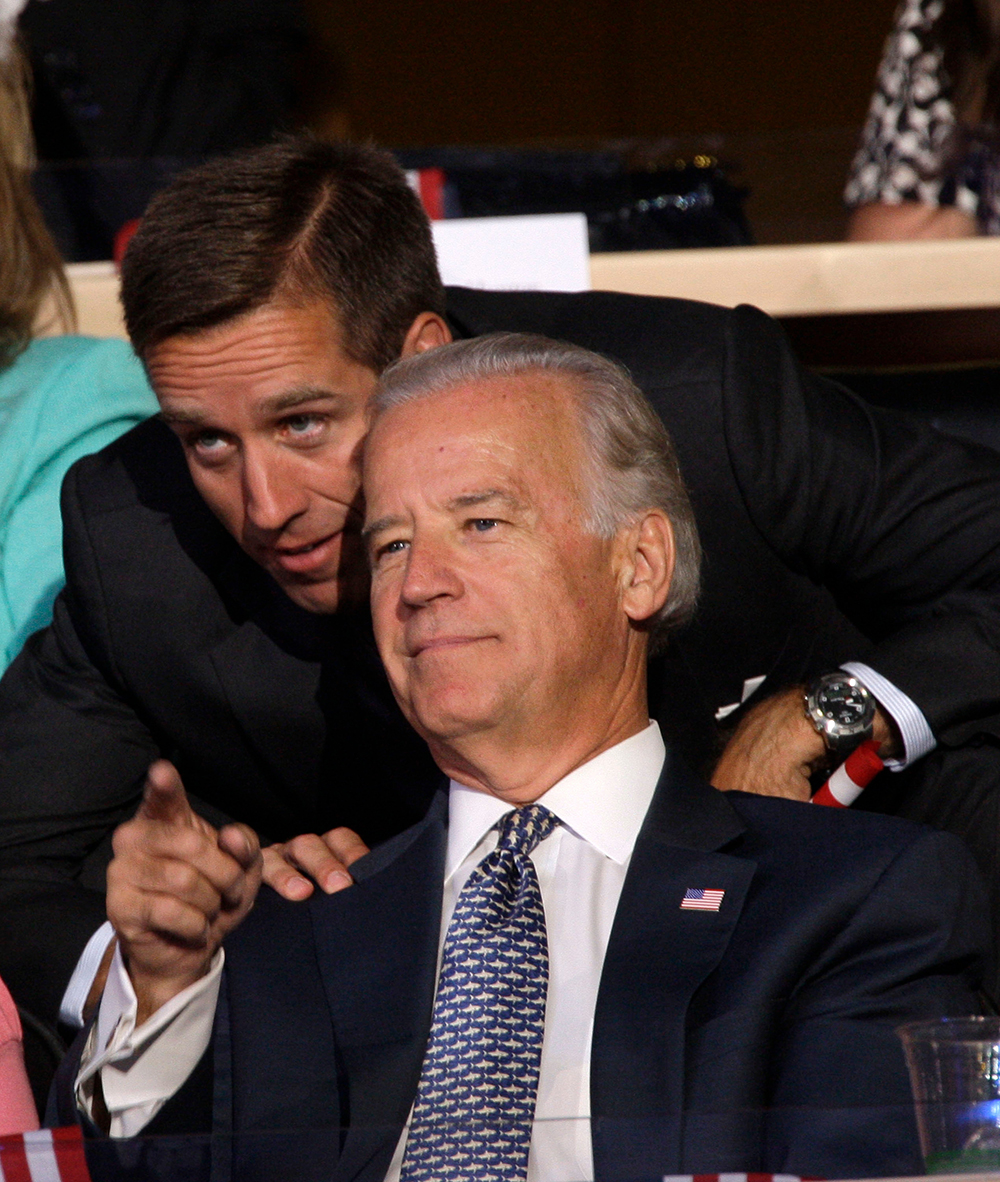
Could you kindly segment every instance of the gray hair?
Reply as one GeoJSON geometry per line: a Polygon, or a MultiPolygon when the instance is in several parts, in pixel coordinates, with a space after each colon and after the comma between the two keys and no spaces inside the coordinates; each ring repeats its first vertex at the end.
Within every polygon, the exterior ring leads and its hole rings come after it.
{"type": "Polygon", "coordinates": [[[676,549],[675,569],[667,601],[651,623],[653,648],[672,629],[691,619],[698,595],[701,552],[692,506],[683,482],[673,444],[661,420],[625,369],[614,361],[577,346],[531,334],[501,333],[456,342],[396,362],[382,374],[371,407],[372,419],[395,407],[459,384],[538,371],[565,375],[575,391],[590,466],[588,529],[602,538],[611,538],[652,508],[661,508],[672,524],[676,549]]]}

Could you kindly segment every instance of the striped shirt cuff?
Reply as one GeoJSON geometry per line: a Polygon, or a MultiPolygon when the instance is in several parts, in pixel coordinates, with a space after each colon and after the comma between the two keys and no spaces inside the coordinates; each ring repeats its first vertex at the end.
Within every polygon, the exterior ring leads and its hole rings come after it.
{"type": "Polygon", "coordinates": [[[83,1009],[106,950],[115,933],[110,922],[105,921],[92,935],[78,961],[62,998],[59,1015],[60,1021],[69,1026],[80,1029],[84,1024],[83,1009]]]}
{"type": "Polygon", "coordinates": [[[887,759],[885,765],[890,770],[899,771],[926,755],[936,747],[936,740],[923,713],[909,697],[875,670],[860,662],[846,662],[840,666],[846,672],[858,678],[877,700],[884,713],[888,714],[898,729],[903,743],[903,758],[887,759]]]}

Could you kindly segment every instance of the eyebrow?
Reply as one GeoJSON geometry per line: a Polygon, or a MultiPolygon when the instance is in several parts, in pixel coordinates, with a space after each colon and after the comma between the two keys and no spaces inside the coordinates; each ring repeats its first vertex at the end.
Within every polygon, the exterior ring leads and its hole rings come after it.
{"type": "MultiPolygon", "coordinates": [[[[449,512],[499,501],[515,511],[521,511],[524,506],[518,499],[508,492],[496,489],[489,489],[460,495],[447,502],[445,509],[449,512]]],[[[405,524],[405,518],[398,515],[390,515],[378,519],[362,530],[362,539],[367,543],[372,536],[380,532],[405,524]]]]}
{"type": "MultiPolygon", "coordinates": [[[[302,387],[262,400],[257,409],[267,414],[280,414],[304,405],[319,402],[337,402],[343,399],[342,395],[322,388],[302,387]]],[[[160,415],[164,422],[200,426],[211,422],[211,416],[199,410],[168,406],[161,408],[160,415]]]]}
{"type": "Polygon", "coordinates": [[[446,507],[450,512],[457,509],[473,507],[495,501],[505,504],[512,509],[518,510],[524,507],[511,493],[496,489],[489,489],[481,491],[463,494],[448,502],[446,507]]]}
{"type": "Polygon", "coordinates": [[[362,541],[367,544],[373,535],[384,531],[404,524],[405,520],[402,516],[396,515],[382,517],[364,528],[361,533],[362,541]]]}
{"type": "Polygon", "coordinates": [[[305,404],[319,401],[326,402],[338,402],[344,400],[344,395],[326,389],[315,387],[300,387],[283,394],[275,395],[260,402],[260,409],[273,413],[277,413],[298,407],[305,404]]]}
{"type": "Polygon", "coordinates": [[[208,417],[198,411],[167,407],[161,407],[158,418],[169,424],[188,425],[202,425],[208,422],[208,417]]]}

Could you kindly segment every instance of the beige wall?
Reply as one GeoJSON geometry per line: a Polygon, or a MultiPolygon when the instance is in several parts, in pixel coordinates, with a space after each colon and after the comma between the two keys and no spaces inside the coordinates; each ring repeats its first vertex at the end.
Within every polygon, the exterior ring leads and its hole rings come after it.
{"type": "MultiPolygon", "coordinates": [[[[777,316],[790,317],[836,314],[1000,308],[1000,238],[930,242],[866,243],[601,254],[591,257],[592,284],[599,289],[694,298],[731,306],[750,302],[777,316]]],[[[98,336],[126,336],[118,296],[118,274],[111,263],[71,264],[68,273],[77,309],[79,332],[98,336]]]]}

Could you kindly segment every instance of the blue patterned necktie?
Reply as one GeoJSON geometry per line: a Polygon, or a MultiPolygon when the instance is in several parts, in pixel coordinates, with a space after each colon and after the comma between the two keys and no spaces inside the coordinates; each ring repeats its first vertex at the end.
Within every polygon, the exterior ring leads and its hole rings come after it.
{"type": "Polygon", "coordinates": [[[548,974],[548,953],[543,905],[536,873],[528,854],[554,829],[558,819],[541,805],[533,804],[510,812],[501,820],[498,846],[476,866],[460,894],[445,939],[431,1029],[401,1169],[401,1182],[525,1182],[543,1038],[548,974]]]}

